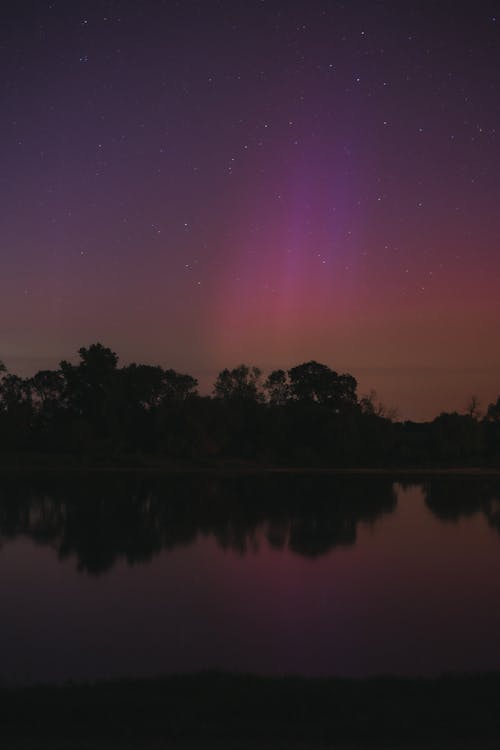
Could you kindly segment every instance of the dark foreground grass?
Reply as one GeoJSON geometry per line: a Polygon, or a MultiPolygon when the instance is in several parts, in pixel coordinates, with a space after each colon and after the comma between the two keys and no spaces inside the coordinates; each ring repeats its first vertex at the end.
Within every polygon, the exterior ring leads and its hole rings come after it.
{"type": "Polygon", "coordinates": [[[65,741],[120,740],[150,742],[156,740],[177,740],[208,743],[225,740],[243,740],[262,742],[293,740],[331,742],[400,741],[500,740],[500,674],[443,677],[435,679],[376,678],[367,680],[311,679],[296,677],[273,678],[213,673],[204,673],[143,681],[125,681],[57,687],[0,688],[0,739],[65,741]]]}

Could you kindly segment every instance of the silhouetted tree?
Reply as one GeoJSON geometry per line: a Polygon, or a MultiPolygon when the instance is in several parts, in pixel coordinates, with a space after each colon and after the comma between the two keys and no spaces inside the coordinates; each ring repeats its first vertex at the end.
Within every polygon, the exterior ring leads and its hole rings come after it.
{"type": "Polygon", "coordinates": [[[482,452],[482,436],[480,424],[470,415],[463,415],[455,413],[443,413],[434,420],[431,427],[433,439],[433,444],[432,448],[434,457],[445,464],[466,465],[472,463],[482,452]]]}
{"type": "Polygon", "coordinates": [[[0,414],[1,418],[0,429],[0,443],[11,449],[20,449],[32,447],[33,407],[30,388],[27,380],[13,374],[4,371],[3,376],[0,380],[0,414]]]}
{"type": "Polygon", "coordinates": [[[165,397],[171,399],[182,401],[197,394],[198,381],[190,375],[178,373],[172,369],[163,370],[163,376],[165,392],[165,397]]]}
{"type": "Polygon", "coordinates": [[[3,377],[0,383],[0,409],[7,412],[11,412],[21,407],[31,406],[31,390],[28,381],[14,374],[7,373],[3,377]]]}
{"type": "Polygon", "coordinates": [[[290,400],[291,394],[290,382],[288,377],[288,373],[281,369],[278,369],[271,372],[265,382],[264,387],[268,395],[270,404],[274,406],[282,406],[290,400]]]}
{"type": "Polygon", "coordinates": [[[117,380],[117,369],[118,357],[113,351],[99,343],[95,343],[87,348],[83,347],[79,349],[80,362],[75,366],[66,361],[60,362],[60,367],[66,383],[66,396],[69,406],[78,416],[88,419],[91,424],[98,429],[102,429],[107,405],[114,393],[117,380]]]}
{"type": "Polygon", "coordinates": [[[261,372],[259,368],[242,364],[231,370],[226,368],[219,373],[214,388],[214,395],[218,398],[229,400],[250,401],[258,402],[263,399],[260,383],[261,372]]]}
{"type": "Polygon", "coordinates": [[[480,403],[478,397],[474,395],[472,395],[467,403],[466,412],[467,415],[474,419],[480,419],[480,403]]]}
{"type": "Polygon", "coordinates": [[[64,397],[65,380],[61,371],[43,370],[37,372],[28,382],[35,400],[43,407],[49,404],[62,404],[64,397]]]}
{"type": "Polygon", "coordinates": [[[357,397],[356,393],[357,383],[354,377],[348,374],[340,375],[325,365],[315,361],[311,361],[292,368],[288,372],[292,397],[300,401],[307,401],[329,406],[338,411],[347,407],[354,407],[357,403],[357,397]]]}
{"type": "Polygon", "coordinates": [[[486,415],[486,419],[492,422],[500,422],[500,395],[495,402],[489,404],[486,415]]]}
{"type": "Polygon", "coordinates": [[[478,399],[472,398],[467,414],[442,414],[431,423],[398,422],[395,413],[378,402],[374,391],[358,400],[356,379],[350,374],[339,374],[326,365],[311,360],[288,369],[273,370],[262,384],[260,369],[243,364],[235,368],[220,371],[211,397],[199,397],[195,377],[156,365],[132,364],[119,368],[117,354],[100,343],[80,348],[77,364],[61,361],[59,370],[41,370],[27,380],[8,372],[0,362],[0,446],[3,452],[28,450],[72,454],[75,461],[149,461],[149,455],[180,461],[242,460],[281,465],[322,466],[413,466],[490,464],[500,466],[500,398],[489,406],[483,420],[479,420],[478,399]]]}
{"type": "Polygon", "coordinates": [[[490,403],[486,412],[483,422],[484,437],[486,446],[486,454],[488,461],[496,465],[500,465],[500,396],[495,403],[490,403]]]}
{"type": "Polygon", "coordinates": [[[60,369],[65,381],[65,390],[64,395],[67,405],[68,417],[71,421],[70,438],[80,455],[114,453],[122,442],[121,431],[123,420],[123,410],[120,401],[120,380],[117,366],[118,358],[114,352],[100,343],[96,343],[87,348],[83,347],[78,350],[80,360],[76,366],[66,361],[60,362],[60,369]]]}
{"type": "Polygon", "coordinates": [[[393,420],[397,418],[397,409],[389,408],[377,398],[377,392],[372,389],[369,393],[360,398],[359,405],[361,411],[363,415],[382,417],[386,419],[393,420]]]}
{"type": "Polygon", "coordinates": [[[164,371],[160,366],[140,365],[133,363],[121,369],[120,377],[125,398],[129,406],[140,406],[146,409],[151,409],[159,405],[165,396],[164,371]]]}

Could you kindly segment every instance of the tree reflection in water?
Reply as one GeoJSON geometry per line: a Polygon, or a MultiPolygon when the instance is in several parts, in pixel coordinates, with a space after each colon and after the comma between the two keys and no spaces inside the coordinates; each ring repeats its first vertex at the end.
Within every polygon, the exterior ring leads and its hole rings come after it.
{"type": "Polygon", "coordinates": [[[500,479],[496,477],[469,477],[456,477],[436,478],[424,484],[425,502],[430,511],[440,520],[446,522],[457,522],[461,519],[477,514],[483,514],[489,525],[500,534],[500,479]]]}
{"type": "Polygon", "coordinates": [[[392,480],[388,478],[314,476],[310,475],[220,476],[179,476],[174,478],[128,473],[103,475],[57,475],[4,480],[0,487],[0,542],[24,535],[38,544],[51,546],[61,559],[75,557],[79,570],[95,575],[108,571],[121,558],[132,564],[148,562],[161,551],[192,544],[200,535],[213,537],[221,548],[244,554],[257,549],[264,540],[275,549],[287,549],[310,558],[324,555],[336,547],[355,544],[358,524],[374,524],[380,517],[395,510],[397,500],[392,480]]]}

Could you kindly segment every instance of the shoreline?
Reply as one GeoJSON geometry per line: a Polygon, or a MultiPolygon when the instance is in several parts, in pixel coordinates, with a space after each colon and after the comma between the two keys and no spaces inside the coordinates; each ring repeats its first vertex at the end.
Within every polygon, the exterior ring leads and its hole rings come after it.
{"type": "Polygon", "coordinates": [[[199,744],[238,741],[259,744],[269,742],[351,743],[386,742],[395,743],[479,740],[483,742],[500,739],[500,672],[433,677],[374,677],[362,679],[286,677],[264,677],[248,674],[204,672],[151,679],[8,688],[0,687],[0,719],[2,723],[2,737],[19,740],[140,740],[148,742],[164,740],[199,744]]]}
{"type": "Polygon", "coordinates": [[[178,475],[220,475],[224,476],[267,475],[290,475],[369,476],[417,477],[434,476],[500,476],[500,468],[494,467],[359,467],[345,468],[319,467],[251,466],[224,464],[209,466],[177,466],[132,464],[124,466],[117,464],[97,465],[18,463],[9,465],[0,463],[0,474],[26,472],[89,473],[129,473],[178,475]]]}

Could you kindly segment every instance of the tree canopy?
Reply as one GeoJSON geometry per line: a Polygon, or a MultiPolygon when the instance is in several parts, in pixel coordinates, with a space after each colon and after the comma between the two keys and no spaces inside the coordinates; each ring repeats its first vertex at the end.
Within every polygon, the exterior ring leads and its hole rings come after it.
{"type": "Polygon", "coordinates": [[[258,367],[245,364],[222,369],[216,377],[211,397],[199,395],[197,378],[160,365],[133,363],[121,365],[116,352],[99,342],[80,348],[75,362],[63,360],[56,370],[41,370],[27,379],[11,373],[0,362],[0,457],[10,451],[71,454],[84,461],[132,460],[125,457],[153,455],[163,460],[198,462],[240,460],[289,466],[321,466],[474,465],[484,463],[500,465],[500,396],[480,416],[476,398],[463,413],[443,414],[428,423],[397,422],[394,413],[377,403],[375,393],[357,398],[357,381],[350,373],[340,373],[314,359],[286,369],[274,369],[265,378],[258,367]]]}

